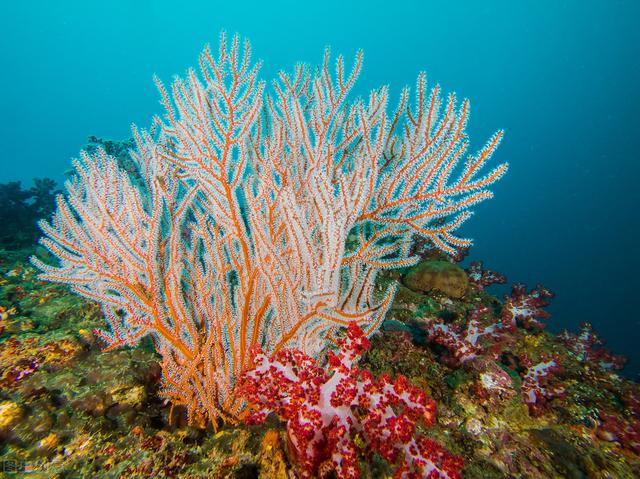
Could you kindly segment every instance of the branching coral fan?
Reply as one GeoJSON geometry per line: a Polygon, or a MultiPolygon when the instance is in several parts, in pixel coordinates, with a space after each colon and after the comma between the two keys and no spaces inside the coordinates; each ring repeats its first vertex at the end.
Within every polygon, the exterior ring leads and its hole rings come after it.
{"type": "Polygon", "coordinates": [[[156,79],[165,110],[149,131],[133,128],[135,146],[130,155],[136,167],[125,172],[102,148],[75,161],[76,175],[67,183],[67,197],[59,196],[53,220],[41,223],[46,237],[41,241],[60,261],[55,266],[34,258],[43,279],[69,284],[75,292],[100,303],[110,328],[98,332],[109,348],[137,344],[141,337],[151,335],[162,358],[164,396],[187,408],[191,423],[238,421],[247,405],[233,392],[238,377],[252,366],[251,348],[257,344],[270,354],[296,347],[311,357],[320,359],[340,329],[355,320],[369,336],[379,327],[396,289],[375,292],[375,280],[381,269],[409,265],[418,260],[409,256],[411,233],[423,236],[448,253],[471,243],[453,234],[470,215],[470,207],[493,195],[486,188],[500,178],[507,169],[506,163],[484,174],[483,169],[503,135],[498,131],[476,155],[465,157],[468,144],[465,130],[470,108],[466,100],[458,106],[453,93],[443,102],[438,85],[428,94],[424,73],[418,77],[415,99],[410,107],[408,88],[403,91],[396,111],[388,114],[388,88],[373,90],[367,99],[348,100],[363,59],[360,53],[350,74],[340,56],[332,69],[328,53],[319,69],[298,65],[292,75],[280,73],[269,95],[258,77],[259,64],[252,65],[248,41],[242,47],[236,36],[229,44],[223,34],[217,58],[206,48],[200,56],[200,74],[190,69],[185,78],[177,78],[168,89],[156,79]]]}

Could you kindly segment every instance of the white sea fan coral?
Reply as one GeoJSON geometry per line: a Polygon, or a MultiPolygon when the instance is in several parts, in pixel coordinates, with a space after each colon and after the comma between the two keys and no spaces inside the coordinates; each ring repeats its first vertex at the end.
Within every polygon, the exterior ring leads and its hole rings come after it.
{"type": "Polygon", "coordinates": [[[149,132],[134,127],[135,149],[130,153],[140,173],[136,178],[118,167],[116,160],[101,150],[92,155],[83,152],[52,221],[42,223],[43,243],[60,261],[55,267],[33,258],[43,279],[69,284],[75,292],[100,303],[110,328],[99,332],[110,348],[125,344],[134,345],[145,335],[151,335],[162,358],[164,394],[176,403],[186,405],[192,423],[239,419],[245,405],[232,393],[238,376],[252,366],[250,348],[257,343],[269,354],[286,347],[297,348],[316,358],[322,355],[340,328],[355,320],[370,336],[378,327],[394,296],[395,288],[374,295],[374,284],[381,269],[412,264],[409,248],[411,234],[423,235],[447,253],[471,243],[453,233],[470,215],[470,207],[492,195],[486,188],[500,178],[508,168],[505,163],[485,174],[481,173],[503,135],[498,131],[475,156],[464,157],[468,145],[465,130],[470,104],[465,100],[458,107],[453,93],[443,102],[437,85],[428,96],[425,75],[419,74],[414,106],[409,106],[409,89],[403,91],[396,112],[387,113],[388,88],[373,90],[367,99],[347,100],[360,70],[363,56],[359,53],[349,75],[340,56],[332,73],[328,51],[317,70],[299,64],[291,76],[281,72],[269,95],[258,77],[259,64],[251,65],[249,43],[234,37],[229,45],[223,34],[217,59],[206,47],[200,57],[200,73],[190,70],[167,89],[156,79],[166,111],[149,132]]]}

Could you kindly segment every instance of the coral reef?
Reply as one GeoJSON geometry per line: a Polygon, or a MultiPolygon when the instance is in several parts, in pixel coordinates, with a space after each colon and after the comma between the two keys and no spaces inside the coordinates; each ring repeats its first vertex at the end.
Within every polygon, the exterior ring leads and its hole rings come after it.
{"type": "MultiPolygon", "coordinates": [[[[400,289],[380,332],[374,336],[358,367],[371,370],[374,378],[406,376],[408,383],[425,391],[437,405],[432,426],[417,425],[416,432],[465,460],[460,476],[471,479],[556,477],[600,479],[604,477],[631,478],[640,476],[640,387],[621,377],[609,365],[590,328],[557,336],[535,327],[500,328],[500,335],[479,338],[472,358],[459,362],[449,360],[457,354],[437,341],[430,341],[426,330],[429,324],[442,324],[466,338],[470,319],[475,319],[482,329],[501,322],[503,301],[490,293],[490,288],[471,285],[465,297],[455,300],[435,290],[423,294],[400,289]],[[561,366],[539,385],[562,394],[548,395],[533,409],[525,402],[533,377],[528,368],[553,359],[561,366]]],[[[29,471],[29,478],[89,477],[98,478],[270,478],[287,479],[296,471],[300,461],[286,427],[271,414],[262,425],[225,426],[217,432],[188,426],[184,408],[170,406],[159,394],[160,361],[151,344],[105,353],[92,332],[102,321],[99,309],[56,286],[35,279],[35,271],[25,262],[30,250],[8,253],[0,265],[0,300],[4,329],[0,336],[0,369],[4,377],[16,365],[31,365],[35,359],[39,367],[0,388],[0,458],[6,471],[29,471]]],[[[393,469],[356,434],[353,442],[363,478],[392,477],[393,469]]],[[[404,273],[395,271],[381,277],[380,282],[390,281],[404,273]]]]}
{"type": "Polygon", "coordinates": [[[477,177],[501,138],[498,132],[478,154],[458,163],[465,153],[468,102],[442,101],[438,86],[428,96],[424,75],[420,75],[414,107],[404,91],[397,112],[386,116],[387,88],[374,91],[367,102],[345,100],[360,68],[360,55],[350,76],[339,58],[332,76],[328,53],[317,71],[301,66],[290,76],[282,73],[272,96],[265,96],[246,48],[223,41],[218,59],[204,50],[200,77],[193,71],[167,89],[158,81],[167,116],[157,119],[153,132],[135,129],[133,141],[118,142],[91,137],[52,221],[42,223],[47,236],[35,262],[42,275],[26,261],[36,250],[14,226],[50,211],[53,184],[43,179],[27,193],[16,183],[4,185],[6,234],[0,272],[0,472],[42,477],[230,479],[314,477],[547,478],[640,478],[640,386],[617,374],[625,360],[605,349],[590,325],[555,336],[544,329],[551,290],[517,284],[501,299],[491,294],[491,285],[507,280],[475,260],[465,269],[459,263],[469,252],[470,241],[453,236],[473,205],[492,195],[487,188],[505,172],[506,164],[477,177]],[[71,295],[61,282],[86,298],[71,295]]]}

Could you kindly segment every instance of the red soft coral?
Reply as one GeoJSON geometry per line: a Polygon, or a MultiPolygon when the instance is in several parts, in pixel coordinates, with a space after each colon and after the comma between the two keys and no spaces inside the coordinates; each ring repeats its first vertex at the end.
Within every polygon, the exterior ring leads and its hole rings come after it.
{"type": "Polygon", "coordinates": [[[338,343],[340,348],[337,353],[329,352],[328,371],[317,366],[314,360],[298,350],[281,350],[271,360],[258,350],[255,357],[256,368],[244,375],[239,384],[239,393],[259,408],[247,418],[248,423],[262,422],[270,412],[276,412],[287,424],[287,430],[291,444],[296,454],[301,477],[307,478],[326,475],[333,470],[340,478],[354,479],[360,476],[357,460],[358,451],[354,438],[359,437],[366,443],[366,451],[376,451],[387,461],[398,465],[395,478],[461,478],[462,459],[451,454],[438,444],[423,436],[416,436],[416,424],[421,419],[425,425],[433,425],[435,418],[436,404],[422,390],[410,384],[403,375],[393,380],[385,374],[376,381],[369,371],[359,369],[354,364],[369,346],[369,342],[356,323],[351,322],[346,337],[338,343]]]}

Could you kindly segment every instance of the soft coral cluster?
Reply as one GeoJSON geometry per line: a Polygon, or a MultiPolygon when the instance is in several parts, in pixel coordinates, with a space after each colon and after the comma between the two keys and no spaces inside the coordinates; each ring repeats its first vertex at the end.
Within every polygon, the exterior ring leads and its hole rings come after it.
{"type": "Polygon", "coordinates": [[[551,315],[542,309],[549,304],[549,300],[554,297],[553,293],[545,287],[538,285],[527,294],[525,284],[512,284],[511,296],[505,296],[502,312],[502,321],[504,326],[515,329],[518,321],[521,322],[524,328],[531,328],[544,329],[544,324],[536,318],[546,319],[551,315]]]}
{"type": "Polygon", "coordinates": [[[487,306],[479,305],[470,313],[466,328],[462,329],[456,325],[451,325],[440,322],[433,322],[427,327],[428,338],[430,342],[438,344],[448,350],[442,357],[443,362],[452,367],[457,367],[485,354],[489,344],[497,344],[501,339],[502,325],[491,320],[491,310],[487,306]],[[485,324],[488,317],[491,324],[485,324]],[[480,339],[484,339],[484,344],[480,339]]]}
{"type": "MultiPolygon", "coordinates": [[[[542,308],[548,305],[553,293],[539,284],[528,293],[525,284],[513,284],[511,296],[506,296],[498,318],[493,308],[481,303],[476,305],[466,316],[466,324],[460,321],[447,323],[439,319],[431,321],[426,328],[429,342],[437,344],[444,349],[441,358],[442,363],[454,368],[469,364],[475,369],[481,372],[479,380],[474,384],[474,389],[485,402],[512,396],[514,392],[510,376],[494,365],[511,346],[517,347],[523,336],[516,333],[520,328],[539,330],[544,328],[542,321],[551,315],[542,308]]],[[[521,395],[532,416],[540,415],[550,400],[563,395],[565,389],[558,377],[564,371],[557,356],[543,355],[537,363],[533,361],[523,352],[509,368],[521,370],[521,395]]],[[[492,272],[482,284],[483,271],[481,262],[475,262],[469,271],[477,273],[477,286],[480,290],[502,276],[492,272]]],[[[565,332],[565,340],[576,342],[576,349],[581,348],[588,352],[597,341],[589,335],[584,345],[571,335],[565,332]]],[[[593,352],[593,359],[611,359],[603,351],[597,350],[593,352]]]]}
{"type": "MultiPolygon", "coordinates": [[[[549,318],[550,314],[543,309],[554,295],[549,289],[539,285],[527,293],[527,287],[523,284],[514,284],[510,295],[505,297],[500,314],[500,318],[496,318],[492,308],[484,304],[478,304],[467,314],[466,325],[454,322],[446,323],[439,319],[430,321],[426,328],[429,342],[442,346],[446,351],[442,356],[443,363],[456,368],[480,357],[496,357],[501,347],[514,340],[514,334],[518,327],[541,330],[546,325],[540,320],[549,318]]],[[[480,290],[489,285],[507,280],[498,273],[482,270],[482,262],[474,262],[467,271],[476,277],[471,281],[480,290]]]]}
{"type": "Polygon", "coordinates": [[[470,281],[478,290],[483,291],[488,286],[495,284],[504,284],[507,280],[505,276],[497,272],[483,269],[483,261],[475,261],[470,263],[469,267],[466,270],[470,281]]]}
{"type": "Polygon", "coordinates": [[[301,478],[326,477],[330,471],[335,471],[340,478],[350,479],[360,477],[357,459],[356,436],[365,441],[368,451],[376,451],[388,462],[398,464],[395,474],[395,478],[461,478],[462,459],[452,455],[433,440],[415,434],[417,422],[421,419],[425,425],[433,425],[435,418],[436,405],[422,390],[411,385],[403,375],[394,380],[383,374],[377,381],[369,371],[360,369],[354,364],[369,346],[369,342],[356,323],[351,323],[344,338],[338,342],[339,352],[328,354],[329,369],[322,368],[311,358],[299,350],[282,350],[271,359],[258,350],[255,356],[255,369],[245,374],[240,382],[239,391],[250,402],[259,407],[246,420],[250,423],[261,423],[273,410],[287,423],[287,432],[300,467],[301,478]]]}
{"type": "Polygon", "coordinates": [[[622,370],[627,360],[624,356],[614,354],[602,347],[604,343],[595,332],[590,323],[583,323],[578,334],[575,335],[565,330],[559,337],[570,351],[575,354],[578,360],[585,363],[597,364],[602,368],[606,370],[622,370]]]}

